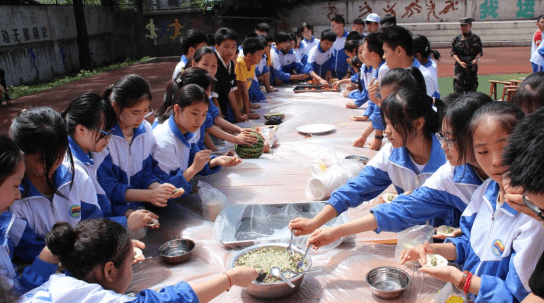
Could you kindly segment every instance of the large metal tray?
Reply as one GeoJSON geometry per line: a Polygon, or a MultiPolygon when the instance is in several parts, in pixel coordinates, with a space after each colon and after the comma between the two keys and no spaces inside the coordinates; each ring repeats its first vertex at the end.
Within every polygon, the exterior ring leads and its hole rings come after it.
{"type": "Polygon", "coordinates": [[[340,88],[336,89],[331,88],[333,87],[325,88],[323,88],[323,85],[305,84],[299,84],[301,85],[296,85],[293,90],[295,93],[322,92],[340,92],[340,88]]]}
{"type": "MultiPolygon", "coordinates": [[[[296,217],[312,218],[320,212],[326,204],[325,202],[299,202],[297,203],[267,204],[254,204],[250,205],[238,204],[229,206],[223,210],[216,221],[215,231],[219,239],[220,244],[226,248],[230,249],[247,247],[258,243],[275,241],[288,240],[289,232],[287,228],[289,222],[296,217]]],[[[335,226],[349,221],[345,213],[328,222],[325,226],[335,226]]],[[[295,237],[299,242],[303,242],[302,237],[295,237]]],[[[335,245],[339,245],[340,241],[335,245]]]]}

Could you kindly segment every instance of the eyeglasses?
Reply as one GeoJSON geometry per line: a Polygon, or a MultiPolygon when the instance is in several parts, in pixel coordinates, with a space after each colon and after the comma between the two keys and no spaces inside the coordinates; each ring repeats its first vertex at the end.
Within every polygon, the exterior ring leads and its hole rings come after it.
{"type": "Polygon", "coordinates": [[[453,143],[457,141],[454,139],[450,139],[445,136],[442,133],[438,132],[440,133],[436,133],[436,136],[440,142],[440,143],[445,145],[448,149],[452,149],[454,147],[453,143]]]}
{"type": "Polygon", "coordinates": [[[331,25],[331,28],[334,29],[339,26],[343,24],[337,24],[335,25],[331,25]]]}
{"type": "Polygon", "coordinates": [[[107,139],[112,136],[113,132],[112,131],[108,132],[105,131],[96,127],[92,127],[91,129],[95,130],[101,133],[101,138],[107,139]]]}
{"type": "Polygon", "coordinates": [[[525,195],[521,197],[525,205],[532,211],[542,220],[544,221],[544,217],[542,214],[543,210],[538,207],[531,202],[527,200],[526,196],[525,195]]]}
{"type": "Polygon", "coordinates": [[[131,114],[126,111],[122,111],[125,113],[135,121],[137,121],[143,118],[147,118],[148,117],[154,113],[153,109],[150,106],[145,112],[138,114],[131,114]]]}

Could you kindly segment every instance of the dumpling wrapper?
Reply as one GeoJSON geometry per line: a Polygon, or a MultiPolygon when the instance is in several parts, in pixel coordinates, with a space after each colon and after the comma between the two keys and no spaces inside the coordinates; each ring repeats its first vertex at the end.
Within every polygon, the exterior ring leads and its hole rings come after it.
{"type": "Polygon", "coordinates": [[[437,228],[436,234],[441,235],[447,236],[449,237],[453,236],[453,233],[458,229],[454,228],[452,229],[454,230],[448,233],[448,229],[453,227],[442,225],[437,228]]]}
{"type": "Polygon", "coordinates": [[[448,261],[442,256],[437,254],[427,254],[427,261],[426,266],[433,267],[443,267],[448,265],[448,261]],[[436,261],[436,265],[433,265],[432,263],[433,257],[436,261]]]}
{"type": "Polygon", "coordinates": [[[387,203],[389,203],[393,201],[393,199],[394,199],[399,195],[390,193],[386,193],[382,195],[383,200],[387,203]]]}
{"type": "Polygon", "coordinates": [[[137,247],[135,247],[133,248],[134,252],[134,258],[136,259],[144,255],[143,254],[143,253],[141,249],[137,247]]]}
{"type": "Polygon", "coordinates": [[[154,226],[158,224],[159,223],[158,219],[152,218],[152,221],[151,222],[146,225],[148,226],[154,226]]]}

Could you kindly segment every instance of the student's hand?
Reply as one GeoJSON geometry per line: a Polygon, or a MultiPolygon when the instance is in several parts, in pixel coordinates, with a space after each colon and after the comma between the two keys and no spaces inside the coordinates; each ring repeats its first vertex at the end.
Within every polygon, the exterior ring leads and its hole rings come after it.
{"type": "Polygon", "coordinates": [[[533,211],[526,206],[522,199],[523,195],[523,188],[519,187],[514,187],[510,186],[508,178],[503,178],[503,183],[505,191],[506,191],[505,200],[508,204],[510,206],[517,211],[525,214],[542,223],[542,221],[533,211]]]}
{"type": "Polygon", "coordinates": [[[360,137],[356,140],[355,141],[353,145],[355,147],[363,148],[367,140],[367,137],[360,137]]]}
{"type": "Polygon", "coordinates": [[[167,206],[167,200],[171,198],[172,196],[172,192],[177,188],[172,185],[168,183],[163,183],[165,184],[161,184],[157,187],[151,190],[151,196],[149,200],[146,202],[149,202],[156,206],[160,207],[164,207],[167,206]]]}
{"type": "Polygon", "coordinates": [[[470,63],[474,66],[477,66],[478,65],[478,61],[479,60],[475,59],[470,63]]]}
{"type": "Polygon", "coordinates": [[[299,74],[297,75],[291,75],[291,79],[294,80],[304,80],[309,76],[306,74],[299,74]]]}
{"type": "Polygon", "coordinates": [[[444,281],[452,283],[454,286],[460,283],[463,277],[463,273],[458,269],[452,266],[439,266],[435,267],[431,266],[427,266],[425,265],[419,269],[419,272],[426,273],[432,277],[444,281]]]}
{"type": "Polygon", "coordinates": [[[369,148],[372,150],[379,151],[382,145],[382,140],[375,138],[370,142],[370,144],[369,148]]]}
{"type": "Polygon", "coordinates": [[[384,204],[387,202],[383,199],[383,195],[381,195],[377,197],[374,200],[374,204],[378,205],[379,204],[384,204]]]}
{"type": "Polygon", "coordinates": [[[194,169],[195,171],[200,172],[210,160],[211,156],[211,150],[201,150],[195,154],[194,160],[192,165],[191,165],[194,169]]]}
{"type": "Polygon", "coordinates": [[[379,97],[377,95],[379,91],[379,81],[376,80],[376,78],[371,81],[371,82],[368,89],[369,99],[374,103],[379,106],[381,106],[382,100],[377,98],[379,97]]]}
{"type": "Polygon", "coordinates": [[[253,280],[257,279],[258,273],[254,268],[247,266],[237,266],[225,272],[230,276],[232,284],[237,286],[244,287],[245,287],[251,284],[253,280]]]}
{"type": "Polygon", "coordinates": [[[277,79],[276,81],[275,79],[275,84],[279,86],[283,85],[283,82],[281,80],[277,79]]]}
{"type": "Polygon", "coordinates": [[[278,89],[271,86],[268,88],[265,87],[267,93],[277,92],[279,91],[278,89]]]}
{"type": "Polygon", "coordinates": [[[244,114],[241,114],[237,116],[236,115],[235,119],[237,123],[244,122],[246,122],[248,120],[248,116],[244,114]]]}
{"type": "Polygon", "coordinates": [[[320,81],[319,79],[319,84],[323,86],[328,88],[329,86],[329,82],[327,80],[323,79],[321,79],[320,81]]]}
{"type": "Polygon", "coordinates": [[[338,89],[340,85],[340,81],[342,80],[338,80],[338,81],[333,82],[332,87],[334,89],[338,89]]]}
{"type": "Polygon", "coordinates": [[[351,119],[355,121],[368,121],[369,117],[370,116],[366,116],[365,115],[361,116],[352,116],[351,119]]]}
{"type": "Polygon", "coordinates": [[[294,230],[294,235],[297,236],[305,235],[309,234],[313,232],[319,227],[315,225],[315,224],[312,219],[302,218],[303,217],[299,217],[294,219],[288,225],[289,229],[294,230]]]}
{"type": "Polygon", "coordinates": [[[356,109],[359,107],[355,104],[356,103],[350,102],[345,105],[346,107],[347,108],[352,109],[356,109]]]}
{"type": "Polygon", "coordinates": [[[401,253],[400,256],[401,261],[401,265],[405,264],[408,261],[418,260],[421,265],[424,266],[427,262],[427,254],[434,254],[435,252],[434,251],[428,242],[424,242],[426,243],[413,247],[404,249],[401,253]]]}
{"type": "MultiPolygon", "coordinates": [[[[133,210],[128,214],[127,219],[127,229],[132,231],[147,226],[147,224],[151,223],[153,218],[158,220],[159,216],[149,211],[149,210],[140,209],[138,210],[133,210]]],[[[149,227],[152,228],[159,228],[160,223],[149,227]]]]}
{"type": "Polygon", "coordinates": [[[346,90],[351,92],[352,91],[357,90],[358,88],[358,86],[357,85],[353,83],[350,83],[346,85],[346,90]]]}
{"type": "Polygon", "coordinates": [[[347,90],[343,92],[342,95],[344,98],[349,98],[349,93],[351,92],[347,90]]]}
{"type": "Polygon", "coordinates": [[[235,136],[235,139],[236,137],[235,143],[241,145],[252,145],[258,142],[258,138],[254,135],[248,132],[242,132],[235,136]]]}
{"type": "Polygon", "coordinates": [[[327,245],[335,241],[339,238],[334,232],[334,228],[332,227],[321,227],[313,232],[307,242],[307,246],[312,245],[313,245],[316,250],[323,246],[327,245]]]}
{"type": "MultiPolygon", "coordinates": [[[[142,242],[137,240],[131,239],[133,246],[142,250],[146,249],[145,248],[145,244],[142,242]]],[[[143,261],[145,260],[145,256],[143,254],[137,257],[135,256],[134,260],[134,264],[138,262],[143,261]]]]}
{"type": "Polygon", "coordinates": [[[224,156],[220,156],[215,158],[210,161],[210,167],[221,166],[229,167],[231,166],[235,166],[241,163],[242,161],[243,160],[238,157],[224,156]]]}
{"type": "Polygon", "coordinates": [[[465,62],[461,61],[460,60],[459,65],[464,69],[468,68],[467,67],[467,64],[465,62]]]}

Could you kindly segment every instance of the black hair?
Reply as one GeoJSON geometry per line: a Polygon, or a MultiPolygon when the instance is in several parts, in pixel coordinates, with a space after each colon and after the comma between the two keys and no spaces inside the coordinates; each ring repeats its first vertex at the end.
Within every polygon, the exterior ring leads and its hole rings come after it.
{"type": "Polygon", "coordinates": [[[61,263],[72,276],[77,279],[92,283],[97,283],[95,277],[89,276],[97,266],[102,266],[111,261],[117,269],[122,269],[128,256],[133,254],[131,240],[125,227],[111,220],[100,218],[102,219],[91,219],[79,222],[74,229],[68,222],[57,222],[46,236],[45,241],[46,245],[54,256],[58,256],[61,263]]]}
{"type": "MultiPolygon", "coordinates": [[[[470,146],[474,146],[474,135],[478,127],[482,123],[490,123],[489,119],[498,122],[503,130],[510,135],[514,132],[514,129],[519,121],[522,120],[525,115],[519,107],[507,102],[489,102],[478,109],[471,118],[468,131],[469,135],[470,146]]],[[[497,136],[497,134],[489,134],[493,136],[497,136]]]]}
{"type": "Polygon", "coordinates": [[[0,134],[0,186],[12,175],[14,174],[18,163],[23,159],[23,154],[21,150],[16,143],[11,140],[10,138],[3,134],[0,134]]]}
{"type": "Polygon", "coordinates": [[[197,63],[201,60],[204,55],[209,54],[215,55],[215,52],[212,47],[206,46],[197,50],[194,55],[192,59],[197,63]]]}
{"type": "Polygon", "coordinates": [[[358,57],[357,55],[356,55],[352,57],[351,61],[351,65],[358,69],[360,69],[362,65],[362,63],[358,57]]]}
{"type": "Polygon", "coordinates": [[[245,39],[242,45],[244,55],[254,54],[259,51],[264,49],[265,47],[258,38],[248,38],[246,39],[245,39]]]}
{"type": "Polygon", "coordinates": [[[266,40],[266,44],[268,44],[270,42],[274,42],[274,38],[271,36],[267,34],[268,35],[260,36],[262,37],[266,40]]]}
{"type": "Polygon", "coordinates": [[[540,108],[533,113],[526,116],[523,120],[518,123],[509,139],[508,143],[504,149],[503,154],[503,164],[509,168],[506,174],[511,186],[515,187],[519,186],[522,187],[525,193],[542,194],[544,191],[544,172],[543,168],[544,160],[544,153],[541,152],[544,150],[544,108],[540,108]]]}
{"type": "MultiPolygon", "coordinates": [[[[192,67],[187,69],[176,78],[171,81],[167,86],[163,101],[163,102],[156,112],[156,115],[159,123],[162,123],[167,120],[173,111],[173,105],[176,104],[176,100],[182,98],[182,87],[192,84],[202,87],[204,91],[213,84],[213,77],[204,69],[196,67],[192,67]]],[[[206,101],[209,105],[209,99],[206,98],[206,101]]]]}
{"type": "Polygon", "coordinates": [[[207,46],[213,47],[214,45],[215,47],[215,34],[211,33],[206,35],[207,43],[206,41],[207,46]]]}
{"type": "Polygon", "coordinates": [[[328,30],[324,30],[321,35],[321,41],[326,40],[334,43],[336,40],[336,35],[332,30],[326,29],[328,30]]]}
{"type": "Polygon", "coordinates": [[[382,29],[382,31],[378,38],[385,43],[387,43],[389,47],[393,50],[400,46],[403,50],[404,49],[407,55],[411,56],[413,55],[412,50],[413,41],[411,33],[406,28],[399,26],[389,26],[389,27],[382,29]]]}
{"type": "Polygon", "coordinates": [[[115,84],[111,85],[102,93],[101,97],[106,100],[112,101],[122,110],[126,108],[131,108],[140,104],[143,98],[148,98],[151,102],[152,98],[149,82],[139,75],[134,74],[130,74],[118,80],[115,84]]]}
{"type": "Polygon", "coordinates": [[[270,26],[266,23],[259,23],[255,26],[255,30],[262,32],[266,32],[268,34],[270,30],[270,26]]]}
{"type": "Polygon", "coordinates": [[[359,44],[359,41],[357,40],[347,40],[344,45],[344,50],[350,52],[358,51],[357,50],[357,48],[359,44]]]}
{"type": "Polygon", "coordinates": [[[288,33],[289,39],[289,41],[295,41],[296,43],[296,34],[292,32],[290,32],[288,33]]]}
{"type": "Polygon", "coordinates": [[[303,22],[299,28],[298,31],[302,33],[303,32],[305,28],[310,30],[310,32],[311,30],[313,35],[313,26],[311,24],[304,22],[303,22]]]}
{"type": "Polygon", "coordinates": [[[544,105],[544,72],[538,72],[530,75],[520,84],[518,90],[514,95],[511,102],[515,105],[519,107],[527,114],[534,112],[540,108],[544,105]]]}
{"type": "Polygon", "coordinates": [[[367,42],[367,47],[369,51],[378,54],[380,58],[383,58],[384,53],[383,48],[383,43],[379,38],[380,32],[377,32],[373,33],[367,34],[364,40],[361,41],[367,42]]]}
{"type": "Polygon", "coordinates": [[[285,42],[289,42],[290,40],[289,35],[285,32],[278,32],[275,37],[275,42],[279,44],[280,43],[285,42]]]}
{"type": "Polygon", "coordinates": [[[541,15],[537,17],[536,20],[537,23],[541,21],[540,20],[544,18],[544,15],[541,15]]]}
{"type": "Polygon", "coordinates": [[[407,143],[409,136],[415,132],[413,121],[419,118],[424,118],[425,122],[423,131],[425,136],[429,138],[439,130],[438,115],[432,108],[432,98],[425,98],[425,92],[422,92],[411,85],[410,87],[403,87],[388,96],[383,102],[380,109],[385,125],[385,116],[389,119],[391,125],[399,134],[403,139],[403,146],[407,143]]]}
{"type": "Polygon", "coordinates": [[[395,68],[388,71],[383,77],[380,82],[380,86],[383,87],[389,86],[394,91],[398,90],[402,88],[411,87],[419,89],[423,94],[426,94],[426,86],[424,78],[421,72],[418,68],[412,67],[406,68],[395,68]]]}
{"type": "Polygon", "coordinates": [[[199,44],[208,42],[208,40],[207,36],[203,33],[193,29],[191,29],[182,37],[181,42],[181,47],[184,55],[187,55],[190,47],[196,48],[199,44]]]}
{"type": "Polygon", "coordinates": [[[259,35],[258,34],[254,32],[252,32],[248,33],[245,37],[245,39],[250,38],[257,38],[259,35]]]}
{"type": "Polygon", "coordinates": [[[238,37],[235,31],[231,30],[233,29],[223,27],[218,30],[217,31],[215,35],[215,41],[216,45],[221,45],[224,41],[228,40],[232,40],[236,42],[238,42],[238,37]]]}
{"type": "Polygon", "coordinates": [[[333,21],[339,24],[343,24],[345,27],[345,20],[341,15],[337,15],[330,19],[331,23],[333,21]]]}
{"type": "Polygon", "coordinates": [[[346,36],[346,41],[352,40],[359,41],[363,39],[362,35],[360,34],[356,31],[351,31],[350,33],[349,31],[347,38],[346,36]]]}
{"type": "MultiPolygon", "coordinates": [[[[95,127],[99,129],[103,127],[107,131],[111,130],[115,125],[117,121],[115,112],[109,101],[105,100],[95,93],[85,93],[72,100],[66,109],[61,114],[67,125],[68,134],[73,135],[77,125],[81,125],[88,129],[95,127]]],[[[97,140],[105,137],[105,134],[99,133],[97,140]]]]}
{"type": "Polygon", "coordinates": [[[353,24],[357,24],[365,26],[365,23],[362,19],[358,18],[354,20],[353,23],[353,24]]]}
{"type": "Polygon", "coordinates": [[[396,16],[389,13],[387,13],[381,18],[380,23],[383,29],[383,25],[387,23],[391,24],[392,26],[396,26],[397,24],[396,20],[396,16]]]}
{"type": "MultiPolygon", "coordinates": [[[[69,161],[71,171],[74,172],[74,167],[72,155],[69,146],[68,135],[68,131],[66,123],[60,114],[51,108],[47,107],[40,107],[27,110],[15,117],[10,127],[9,132],[11,138],[19,147],[25,155],[29,155],[40,152],[41,159],[45,164],[45,176],[49,176],[52,168],[55,163],[66,156],[69,161]]],[[[45,177],[48,187],[56,194],[65,198],[58,190],[49,177],[45,177]]],[[[25,198],[29,190],[27,182],[23,182],[24,191],[22,196],[25,198]]],[[[73,185],[73,178],[74,174],[72,172],[70,187],[73,185]]]]}
{"type": "Polygon", "coordinates": [[[413,36],[413,38],[412,51],[414,55],[418,53],[420,53],[422,57],[426,58],[430,55],[432,54],[435,59],[439,61],[440,57],[441,57],[440,53],[436,50],[431,49],[430,43],[428,39],[424,36],[419,34],[417,34],[413,36]]]}
{"type": "Polygon", "coordinates": [[[493,101],[490,97],[485,94],[477,92],[468,92],[464,94],[454,93],[449,95],[444,98],[445,107],[441,124],[447,123],[450,127],[452,132],[452,136],[458,150],[459,156],[458,164],[470,162],[474,159],[473,150],[469,142],[471,142],[468,130],[471,119],[474,114],[480,107],[493,101]]]}

